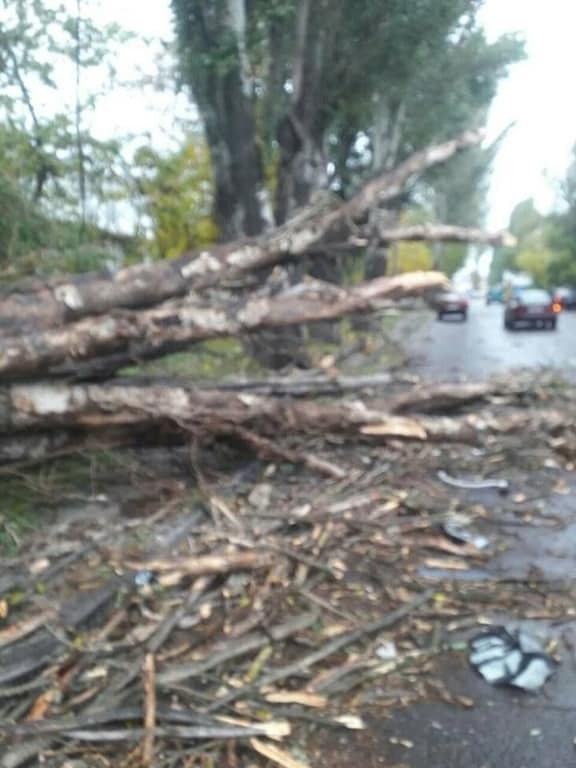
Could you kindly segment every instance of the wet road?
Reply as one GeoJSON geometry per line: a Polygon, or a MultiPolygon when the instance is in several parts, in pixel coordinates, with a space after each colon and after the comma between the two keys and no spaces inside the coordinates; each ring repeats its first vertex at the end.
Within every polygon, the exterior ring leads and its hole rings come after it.
{"type": "Polygon", "coordinates": [[[503,326],[503,307],[499,305],[486,306],[481,300],[471,301],[468,321],[464,323],[457,318],[448,318],[440,322],[433,319],[417,332],[409,347],[413,369],[425,378],[453,380],[463,378],[482,378],[516,368],[537,367],[558,367],[576,376],[576,312],[565,312],[559,318],[557,330],[520,329],[513,331],[506,331],[503,326]]]}

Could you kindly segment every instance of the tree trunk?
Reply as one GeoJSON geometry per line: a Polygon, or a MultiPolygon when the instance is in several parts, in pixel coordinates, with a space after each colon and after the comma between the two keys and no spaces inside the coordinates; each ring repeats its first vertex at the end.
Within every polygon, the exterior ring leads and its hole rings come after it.
{"type": "MultiPolygon", "coordinates": [[[[153,434],[155,440],[162,441],[162,435],[242,435],[242,430],[253,430],[282,442],[277,436],[296,434],[346,434],[377,439],[449,440],[475,442],[490,434],[521,432],[529,427],[554,433],[570,427],[565,413],[555,410],[510,409],[505,416],[485,411],[480,415],[470,414],[459,417],[409,415],[396,415],[388,409],[356,401],[349,403],[321,403],[307,399],[294,401],[251,394],[201,390],[175,385],[150,386],[134,383],[76,385],[44,383],[6,387],[0,391],[0,460],[10,460],[10,455],[1,449],[7,439],[12,443],[12,456],[16,456],[19,437],[27,444],[33,431],[39,433],[38,442],[53,429],[64,446],[73,447],[75,435],[79,445],[85,444],[86,432],[99,434],[104,445],[107,430],[119,440],[123,430],[126,442],[135,436],[139,443],[146,432],[153,434]]],[[[487,391],[462,394],[456,384],[455,401],[460,404],[485,395],[487,391]]],[[[450,401],[449,387],[445,387],[441,399],[450,401]]],[[[426,398],[422,396],[418,405],[425,410],[426,398]]]]}
{"type": "Polygon", "coordinates": [[[403,103],[392,104],[387,96],[381,94],[378,99],[378,104],[375,114],[375,121],[372,138],[372,149],[373,153],[372,164],[375,174],[390,169],[396,164],[401,142],[405,108],[403,103]]]}
{"type": "Polygon", "coordinates": [[[332,0],[300,0],[297,14],[295,56],[293,68],[292,92],[288,111],[281,122],[278,130],[279,160],[275,215],[277,224],[283,224],[296,209],[309,203],[314,192],[327,187],[327,165],[324,150],[325,125],[321,109],[324,67],[329,66],[330,58],[334,54],[332,17],[340,12],[340,5],[332,0]]]}
{"type": "Polygon", "coordinates": [[[373,309],[380,299],[417,295],[440,289],[447,284],[443,274],[422,272],[402,275],[394,279],[383,278],[356,286],[348,290],[318,281],[308,281],[275,296],[255,295],[241,302],[231,301],[217,305],[212,301],[189,297],[184,300],[169,302],[155,309],[140,311],[125,310],[97,317],[86,318],[58,329],[39,331],[6,338],[0,351],[0,377],[36,378],[48,375],[87,378],[111,374],[119,368],[185,348],[196,342],[227,336],[239,336],[268,329],[283,328],[313,321],[332,319],[346,314],[373,309]]]}
{"type": "Polygon", "coordinates": [[[246,235],[251,236],[260,234],[271,222],[270,210],[264,185],[262,159],[259,152],[253,108],[252,87],[249,77],[246,54],[246,14],[244,0],[228,0],[223,4],[214,0],[201,4],[193,0],[174,0],[173,4],[179,36],[180,52],[184,72],[193,91],[203,119],[210,153],[215,185],[214,217],[222,240],[234,240],[246,235]]]}

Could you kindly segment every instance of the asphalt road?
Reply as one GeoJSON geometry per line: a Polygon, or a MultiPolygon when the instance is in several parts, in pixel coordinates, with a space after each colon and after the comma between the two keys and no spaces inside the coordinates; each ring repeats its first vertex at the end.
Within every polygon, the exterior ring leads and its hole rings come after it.
{"type": "Polygon", "coordinates": [[[461,322],[459,318],[447,318],[442,321],[433,320],[416,333],[409,347],[413,369],[425,378],[440,379],[481,378],[512,369],[532,367],[556,367],[576,375],[576,312],[565,312],[559,316],[557,331],[531,329],[505,330],[503,326],[503,307],[499,305],[486,306],[483,301],[475,300],[471,303],[467,322],[461,322]]]}

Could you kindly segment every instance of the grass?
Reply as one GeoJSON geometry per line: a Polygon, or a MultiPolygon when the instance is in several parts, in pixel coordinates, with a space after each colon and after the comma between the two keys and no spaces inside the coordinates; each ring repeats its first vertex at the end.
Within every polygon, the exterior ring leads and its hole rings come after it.
{"type": "Polygon", "coordinates": [[[41,528],[52,521],[62,503],[75,497],[84,498],[108,491],[115,482],[128,483],[134,474],[133,460],[128,454],[120,451],[101,450],[59,459],[25,470],[7,469],[0,474],[0,556],[8,557],[15,556],[21,548],[23,538],[28,534],[41,528]]]}
{"type": "Polygon", "coordinates": [[[239,339],[231,338],[213,339],[196,345],[189,351],[176,353],[168,355],[160,359],[143,363],[138,366],[127,368],[121,371],[121,375],[132,376],[175,376],[199,381],[204,380],[216,380],[227,376],[240,374],[255,375],[262,373],[262,368],[245,353],[242,343],[239,339]]]}

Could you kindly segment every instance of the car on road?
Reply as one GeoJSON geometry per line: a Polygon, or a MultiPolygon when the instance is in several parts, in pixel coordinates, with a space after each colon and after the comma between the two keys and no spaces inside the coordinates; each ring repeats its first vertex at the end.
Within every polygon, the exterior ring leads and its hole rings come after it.
{"type": "Polygon", "coordinates": [[[455,292],[447,292],[440,295],[436,302],[436,307],[438,320],[442,320],[446,316],[452,316],[456,315],[460,317],[463,322],[467,319],[469,305],[467,298],[455,292]]]}
{"type": "Polygon", "coordinates": [[[559,287],[553,290],[555,302],[561,305],[563,309],[576,309],[576,289],[568,287],[559,287]]]}
{"type": "Polygon", "coordinates": [[[504,313],[504,325],[507,330],[511,330],[520,325],[526,326],[546,328],[553,330],[557,328],[557,317],[563,307],[545,290],[536,288],[522,288],[514,291],[507,302],[504,313]]]}
{"type": "Polygon", "coordinates": [[[488,305],[494,303],[503,303],[503,291],[502,287],[497,286],[493,286],[488,289],[486,296],[486,304],[488,305]]]}

